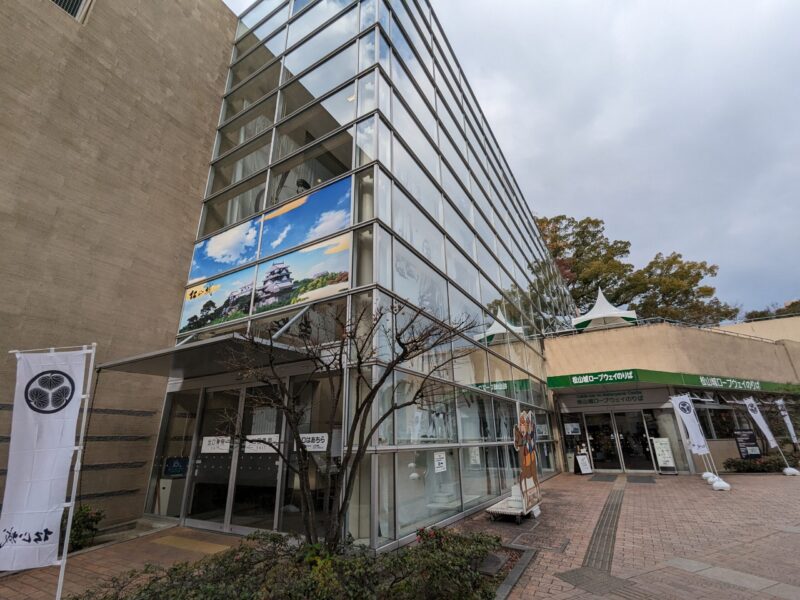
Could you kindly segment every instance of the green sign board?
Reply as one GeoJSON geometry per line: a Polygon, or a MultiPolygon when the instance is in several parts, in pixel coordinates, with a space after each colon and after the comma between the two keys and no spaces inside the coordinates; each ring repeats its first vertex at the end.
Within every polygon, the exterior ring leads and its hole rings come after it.
{"type": "Polygon", "coordinates": [[[703,375],[665,372],[639,369],[625,369],[621,370],[563,375],[548,377],[548,387],[553,388],[565,388],[582,387],[596,385],[615,385],[635,382],[682,386],[700,388],[742,391],[800,394],[800,385],[787,383],[784,384],[773,382],[724,376],[703,375]]]}

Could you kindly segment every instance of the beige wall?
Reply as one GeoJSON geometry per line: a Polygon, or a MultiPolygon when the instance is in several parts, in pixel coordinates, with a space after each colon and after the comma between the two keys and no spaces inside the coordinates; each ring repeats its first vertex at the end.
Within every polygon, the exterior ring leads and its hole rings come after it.
{"type": "MultiPolygon", "coordinates": [[[[0,467],[6,465],[15,365],[5,350],[98,342],[98,361],[173,345],[202,197],[236,21],[221,0],[182,0],[134,2],[127,0],[95,0],[85,22],[79,23],[49,0],[0,2],[0,258],[0,467]]],[[[81,493],[108,512],[108,523],[127,520],[140,515],[166,382],[156,378],[102,374],[90,427],[81,493]]]]}
{"type": "Polygon", "coordinates": [[[722,330],[775,340],[791,340],[796,342],[800,342],[800,316],[792,317],[763,320],[751,322],[738,323],[730,325],[723,325],[718,328],[722,330]]]}
{"type": "Polygon", "coordinates": [[[800,365],[800,344],[772,342],[727,334],[718,331],[663,324],[586,332],[581,334],[551,338],[545,341],[548,376],[632,368],[672,372],[726,376],[784,383],[800,383],[794,364],[800,365]]]}

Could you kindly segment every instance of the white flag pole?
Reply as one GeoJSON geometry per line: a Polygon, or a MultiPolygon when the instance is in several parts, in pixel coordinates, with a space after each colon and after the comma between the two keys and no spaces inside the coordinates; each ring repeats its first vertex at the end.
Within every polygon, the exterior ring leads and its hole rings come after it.
{"type": "Polygon", "coordinates": [[[74,467],[72,487],[65,533],[63,542],[62,557],[60,561],[60,569],[56,594],[56,600],[61,600],[66,569],[67,558],[69,550],[71,530],[73,520],[77,489],[80,474],[88,416],[92,386],[95,377],[94,367],[97,343],[92,343],[90,351],[86,345],[82,347],[90,356],[88,377],[85,381],[83,393],[81,398],[83,409],[78,445],[75,449],[77,453],[74,467]]]}

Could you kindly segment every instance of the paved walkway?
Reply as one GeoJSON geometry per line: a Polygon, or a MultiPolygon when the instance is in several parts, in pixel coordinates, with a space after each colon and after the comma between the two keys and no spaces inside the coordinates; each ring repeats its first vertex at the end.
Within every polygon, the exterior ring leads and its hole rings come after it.
{"type": "MultiPolygon", "coordinates": [[[[183,528],[172,527],[131,540],[99,547],[69,557],[65,580],[64,597],[81,592],[94,585],[100,580],[142,567],[147,563],[167,565],[185,561],[194,561],[223,550],[238,543],[241,538],[226,535],[183,528]]],[[[54,599],[58,576],[58,566],[41,569],[31,570],[0,578],[0,600],[54,599]]]]}
{"type": "MultiPolygon", "coordinates": [[[[544,497],[542,517],[525,521],[519,526],[511,522],[491,522],[481,513],[457,524],[455,528],[496,533],[507,543],[536,550],[536,554],[509,596],[514,599],[608,598],[634,600],[661,599],[800,599],[800,479],[776,475],[726,475],[733,488],[732,492],[715,492],[697,476],[663,477],[617,477],[612,481],[600,481],[573,475],[560,475],[543,483],[544,497]]],[[[194,561],[238,543],[238,537],[175,527],[69,557],[66,592],[74,595],[98,581],[150,563],[169,565],[181,561],[194,561]]],[[[23,572],[0,579],[0,600],[53,599],[58,572],[56,567],[23,572]]]]}
{"type": "Polygon", "coordinates": [[[517,526],[513,522],[489,523],[484,515],[477,515],[462,524],[461,528],[498,533],[506,542],[537,549],[537,553],[509,597],[519,599],[606,598],[643,599],[800,599],[800,479],[775,475],[730,475],[725,478],[733,487],[732,492],[715,492],[697,476],[628,478],[620,475],[612,482],[593,481],[587,477],[560,475],[544,483],[543,516],[517,526]]]}

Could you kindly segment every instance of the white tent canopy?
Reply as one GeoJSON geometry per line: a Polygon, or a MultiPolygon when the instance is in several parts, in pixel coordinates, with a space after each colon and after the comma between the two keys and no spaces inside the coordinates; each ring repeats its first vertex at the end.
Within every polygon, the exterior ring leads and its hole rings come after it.
{"type": "Polygon", "coordinates": [[[583,330],[598,327],[628,324],[633,323],[637,318],[635,311],[626,311],[612,305],[603,294],[602,289],[598,289],[598,296],[595,304],[587,313],[582,316],[572,319],[572,324],[575,329],[583,330]]]}

